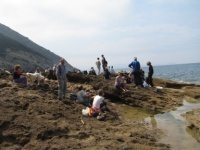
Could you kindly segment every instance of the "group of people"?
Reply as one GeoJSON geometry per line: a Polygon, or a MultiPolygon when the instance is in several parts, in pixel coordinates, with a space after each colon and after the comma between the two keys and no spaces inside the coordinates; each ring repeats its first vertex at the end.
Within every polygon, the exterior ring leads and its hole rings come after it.
{"type": "MultiPolygon", "coordinates": [[[[59,65],[57,66],[55,70],[57,71],[55,72],[58,82],[58,99],[61,100],[65,98],[66,97],[67,81],[66,72],[67,74],[67,68],[65,66],[65,60],[62,58],[60,61],[59,65]]],[[[13,82],[14,82],[23,86],[24,87],[28,87],[28,82],[27,77],[32,73],[26,73],[21,70],[21,66],[19,65],[15,65],[14,68],[13,78],[13,82]]],[[[31,75],[37,75],[35,74],[41,75],[40,69],[38,67],[35,72],[31,75]]]]}
{"type": "Polygon", "coordinates": [[[152,78],[154,71],[150,61],[147,62],[148,67],[149,65],[148,71],[148,75],[145,79],[145,75],[144,72],[141,68],[139,61],[138,62],[137,57],[134,57],[134,61],[132,61],[128,66],[132,69],[126,79],[121,71],[115,79],[115,84],[114,84],[117,89],[121,89],[123,92],[127,92],[126,86],[125,86],[127,82],[132,83],[130,82],[134,82],[136,86],[137,89],[139,85],[142,87],[149,87],[149,86],[153,87],[153,80],[152,78]]]}
{"type": "Polygon", "coordinates": [[[144,73],[141,69],[140,63],[137,59],[137,57],[134,57],[134,61],[133,61],[127,66],[130,67],[132,69],[131,74],[133,74],[134,82],[137,88],[139,84],[140,85],[143,86],[143,83],[144,81],[148,83],[146,84],[148,84],[153,87],[154,86],[153,83],[152,78],[154,71],[150,61],[147,62],[147,64],[149,67],[148,74],[147,78],[142,77],[141,79],[141,75],[142,73],[144,77],[144,73]],[[143,81],[141,81],[142,78],[143,81]]]}
{"type": "Polygon", "coordinates": [[[98,69],[98,76],[100,74],[101,70],[101,64],[104,72],[106,71],[106,70],[110,72],[111,73],[115,73],[114,68],[113,70],[113,66],[109,67],[111,66],[108,66],[108,63],[105,57],[103,56],[105,55],[101,55],[102,59],[102,60],[101,62],[99,56],[96,61],[97,71],[98,69]]]}
{"type": "Polygon", "coordinates": [[[90,112],[90,113],[91,116],[95,115],[95,117],[105,111],[108,111],[114,113],[116,112],[112,111],[104,100],[104,93],[102,89],[99,89],[96,96],[91,95],[90,91],[89,89],[83,90],[83,86],[80,86],[79,88],[78,86],[78,90],[77,95],[75,99],[79,104],[82,104],[86,106],[90,107],[90,110],[91,108],[93,112],[90,112]],[[95,113],[95,114],[92,113],[96,112],[95,113]]]}
{"type": "MultiPolygon", "coordinates": [[[[97,111],[101,112],[105,110],[105,109],[111,111],[107,105],[107,103],[103,101],[104,99],[103,95],[103,91],[101,89],[98,91],[98,95],[94,96],[91,95],[89,90],[84,91],[82,86],[81,85],[78,89],[77,98],[77,102],[91,107],[97,111]]],[[[53,70],[55,75],[56,75],[58,82],[58,100],[62,100],[66,98],[67,81],[67,77],[66,75],[68,70],[65,66],[65,60],[66,59],[62,58],[59,64],[54,66],[53,70]]],[[[132,70],[130,74],[131,75],[133,75],[134,82],[137,88],[141,83],[140,77],[141,73],[141,69],[140,64],[136,57],[134,57],[134,60],[128,65],[132,70]]],[[[27,83],[26,73],[21,72],[21,66],[16,64],[14,68],[13,81],[17,83],[21,83],[26,87],[28,86],[27,83]],[[23,75],[22,77],[20,76],[23,75]]],[[[101,70],[101,64],[104,71],[104,75],[105,79],[110,79],[110,73],[108,66],[107,68],[108,63],[105,58],[103,54],[102,57],[102,61],[101,63],[98,57],[96,63],[99,75],[101,70]]],[[[118,76],[115,79],[115,81],[114,86],[119,89],[120,89],[124,92],[128,91],[125,86],[126,80],[122,73],[120,72],[118,76]]],[[[154,72],[153,67],[149,61],[148,60],[147,64],[149,67],[148,76],[145,81],[150,85],[153,87],[152,77],[154,72]]],[[[94,68],[92,67],[90,72],[88,73],[91,74],[96,74],[94,68]]],[[[114,71],[112,66],[110,69],[113,71],[114,71]]]]}

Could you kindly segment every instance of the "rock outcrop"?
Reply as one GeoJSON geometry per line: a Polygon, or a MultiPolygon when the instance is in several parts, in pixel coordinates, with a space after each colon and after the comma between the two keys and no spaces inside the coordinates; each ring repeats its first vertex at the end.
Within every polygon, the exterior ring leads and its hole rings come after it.
{"type": "MultiPolygon", "coordinates": [[[[182,98],[185,96],[189,96],[192,88],[200,89],[195,85],[184,85],[180,84],[178,90],[172,86],[168,87],[169,81],[158,79],[154,80],[155,84],[164,88],[160,91],[155,88],[140,88],[136,89],[133,84],[127,84],[127,89],[131,92],[125,93],[113,88],[114,80],[103,80],[102,75],[96,76],[88,76],[81,74],[74,74],[72,73],[67,75],[69,80],[66,99],[62,101],[57,99],[57,80],[46,80],[39,85],[33,84],[26,89],[18,87],[17,85],[12,82],[12,76],[8,75],[3,76],[0,80],[0,144],[1,150],[13,149],[18,150],[24,149],[22,150],[69,149],[149,149],[166,150],[170,149],[170,145],[163,144],[156,141],[162,137],[162,131],[158,129],[152,129],[148,128],[145,122],[135,120],[130,122],[124,121],[121,115],[122,112],[116,107],[115,103],[118,105],[125,104],[142,108],[147,110],[163,112],[174,109],[178,106],[182,105],[182,98]],[[77,93],[76,89],[79,85],[89,89],[93,95],[96,95],[96,91],[101,88],[104,90],[107,103],[109,104],[112,109],[117,111],[119,115],[114,115],[108,112],[104,121],[99,121],[95,118],[86,117],[82,117],[81,110],[86,107],[69,99],[69,93],[77,93]]],[[[192,95],[194,98],[198,98],[198,93],[193,92],[192,95]]]]}

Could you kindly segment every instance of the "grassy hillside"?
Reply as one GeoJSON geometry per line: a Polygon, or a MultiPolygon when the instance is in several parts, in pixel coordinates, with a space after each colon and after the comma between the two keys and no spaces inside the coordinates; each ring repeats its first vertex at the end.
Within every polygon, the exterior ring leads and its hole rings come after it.
{"type": "Polygon", "coordinates": [[[30,71],[37,67],[39,67],[43,69],[49,66],[52,66],[52,62],[45,56],[36,51],[32,50],[32,49],[25,46],[20,43],[5,36],[1,34],[0,35],[0,67],[3,68],[11,69],[16,64],[21,64],[23,69],[30,71]]]}
{"type": "MultiPolygon", "coordinates": [[[[0,67],[9,69],[12,68],[14,64],[20,63],[24,69],[29,70],[34,70],[36,66],[37,67],[44,69],[47,67],[51,67],[55,64],[58,64],[61,57],[42,47],[33,42],[26,37],[25,37],[17,32],[2,24],[0,24],[0,67]]],[[[70,64],[66,63],[67,68],[71,71],[74,69],[70,64]]]]}

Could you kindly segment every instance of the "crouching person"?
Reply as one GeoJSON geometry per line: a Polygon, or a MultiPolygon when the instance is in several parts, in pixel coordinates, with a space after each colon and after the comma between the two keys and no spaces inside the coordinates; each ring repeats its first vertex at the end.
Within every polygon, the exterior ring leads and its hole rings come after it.
{"type": "Polygon", "coordinates": [[[119,73],[119,74],[115,79],[115,87],[119,89],[122,89],[123,92],[128,92],[128,91],[125,86],[125,80],[123,79],[125,79],[123,75],[123,73],[119,73]]]}
{"type": "Polygon", "coordinates": [[[26,76],[26,73],[23,73],[21,70],[21,66],[19,65],[15,65],[14,67],[13,82],[20,84],[24,85],[23,86],[23,87],[27,87],[27,78],[25,77],[21,77],[21,75],[26,76]]]}
{"type": "Polygon", "coordinates": [[[90,103],[91,99],[91,95],[89,93],[84,91],[82,86],[81,85],[78,89],[77,98],[77,102],[79,103],[90,107],[91,106],[90,103]]]}
{"type": "Polygon", "coordinates": [[[98,95],[95,96],[93,101],[92,106],[90,109],[89,116],[91,116],[95,117],[102,113],[102,112],[107,111],[111,112],[115,114],[108,106],[106,102],[104,100],[103,94],[104,96],[103,90],[99,89],[101,90],[98,90],[98,95]]]}

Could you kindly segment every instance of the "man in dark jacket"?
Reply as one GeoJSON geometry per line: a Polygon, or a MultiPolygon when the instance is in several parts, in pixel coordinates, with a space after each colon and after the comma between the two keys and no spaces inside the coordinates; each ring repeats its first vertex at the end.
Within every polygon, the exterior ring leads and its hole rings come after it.
{"type": "Polygon", "coordinates": [[[108,63],[105,58],[103,54],[102,56],[102,64],[103,70],[104,72],[106,68],[108,63]]]}
{"type": "Polygon", "coordinates": [[[140,68],[140,64],[138,60],[137,62],[137,57],[134,57],[134,61],[129,64],[128,66],[133,69],[133,74],[136,87],[140,84],[139,74],[140,68]]]}
{"type": "Polygon", "coordinates": [[[148,83],[149,84],[153,87],[152,77],[154,72],[153,67],[154,66],[152,66],[150,61],[148,61],[147,64],[149,66],[148,79],[147,77],[148,81],[147,80],[148,83]]]}

